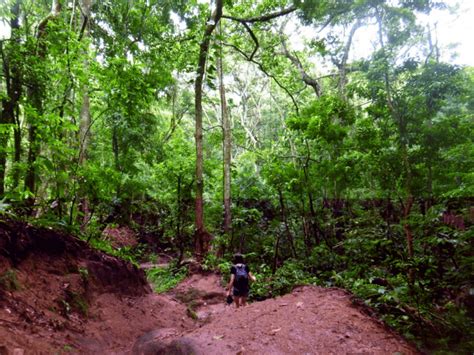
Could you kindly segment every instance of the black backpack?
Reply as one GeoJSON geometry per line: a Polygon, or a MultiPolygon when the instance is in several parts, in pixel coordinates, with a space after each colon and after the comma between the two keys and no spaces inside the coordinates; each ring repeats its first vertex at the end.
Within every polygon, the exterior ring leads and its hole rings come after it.
{"type": "Polygon", "coordinates": [[[249,277],[248,273],[246,269],[246,265],[244,264],[236,264],[235,267],[236,271],[234,284],[236,288],[244,288],[248,287],[249,283],[249,277]]]}

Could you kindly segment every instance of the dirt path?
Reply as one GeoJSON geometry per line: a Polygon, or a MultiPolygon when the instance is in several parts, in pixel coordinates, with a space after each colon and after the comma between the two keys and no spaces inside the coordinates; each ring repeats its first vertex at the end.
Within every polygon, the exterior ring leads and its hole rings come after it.
{"type": "Polygon", "coordinates": [[[353,353],[376,354],[417,354],[417,351],[400,337],[389,330],[380,322],[364,314],[359,307],[354,306],[348,293],[339,289],[328,289],[310,286],[300,288],[288,295],[274,299],[254,303],[245,308],[237,309],[223,305],[225,291],[220,285],[219,277],[212,275],[194,275],[185,281],[168,295],[193,308],[201,326],[189,332],[182,332],[179,336],[173,335],[174,329],[169,329],[165,332],[156,331],[147,334],[137,341],[133,350],[133,354],[147,354],[163,352],[205,354],[344,354],[353,353]]]}

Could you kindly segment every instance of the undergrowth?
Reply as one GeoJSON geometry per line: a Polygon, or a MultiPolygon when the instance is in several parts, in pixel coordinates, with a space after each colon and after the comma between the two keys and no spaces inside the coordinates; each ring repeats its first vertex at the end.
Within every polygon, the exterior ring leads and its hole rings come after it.
{"type": "Polygon", "coordinates": [[[129,247],[129,246],[117,248],[114,247],[111,242],[98,236],[94,237],[88,237],[90,238],[83,237],[84,241],[85,239],[91,247],[104,252],[108,254],[129,262],[138,267],[145,254],[145,246],[141,244],[134,247],[129,247]]]}
{"type": "Polygon", "coordinates": [[[187,270],[184,268],[176,268],[176,265],[171,264],[167,267],[159,267],[151,268],[146,271],[147,278],[152,285],[154,291],[158,293],[163,293],[173,288],[183,280],[187,275],[187,270]]]}
{"type": "Polygon", "coordinates": [[[8,269],[0,275],[0,288],[1,288],[7,291],[17,291],[21,289],[21,287],[16,274],[16,271],[12,269],[8,269]]]}

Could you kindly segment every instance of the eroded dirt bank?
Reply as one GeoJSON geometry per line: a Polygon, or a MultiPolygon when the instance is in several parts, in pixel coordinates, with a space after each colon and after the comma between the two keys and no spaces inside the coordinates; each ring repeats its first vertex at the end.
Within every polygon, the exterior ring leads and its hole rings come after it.
{"type": "Polygon", "coordinates": [[[136,339],[145,333],[157,328],[173,327],[181,331],[193,329],[195,321],[186,315],[186,307],[168,296],[153,294],[143,272],[130,264],[92,249],[85,243],[67,234],[10,221],[0,221],[0,354],[24,353],[59,353],[74,352],[95,354],[128,352],[136,339]]]}
{"type": "Polygon", "coordinates": [[[194,274],[166,295],[156,295],[151,292],[143,272],[127,263],[90,249],[85,243],[68,235],[22,224],[9,222],[0,224],[0,354],[29,353],[138,354],[328,354],[355,353],[384,354],[413,354],[417,351],[395,334],[352,304],[350,295],[343,290],[314,287],[302,287],[283,297],[252,304],[246,308],[238,310],[224,305],[225,292],[221,286],[219,276],[214,274],[194,274]]]}

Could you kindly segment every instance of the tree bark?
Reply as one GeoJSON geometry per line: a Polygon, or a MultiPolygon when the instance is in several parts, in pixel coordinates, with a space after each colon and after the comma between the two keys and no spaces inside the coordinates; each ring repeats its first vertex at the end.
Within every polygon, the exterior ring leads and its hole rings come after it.
{"type": "Polygon", "coordinates": [[[275,242],[274,253],[272,269],[272,274],[275,274],[278,264],[278,258],[279,252],[280,240],[281,238],[280,233],[277,233],[277,238],[275,242]]]}
{"type": "Polygon", "coordinates": [[[180,174],[177,177],[177,196],[176,219],[176,237],[178,245],[179,251],[179,253],[177,265],[181,265],[184,255],[185,244],[183,238],[181,228],[181,221],[182,211],[181,182],[182,178],[180,174]]]}
{"type": "MultiPolygon", "coordinates": [[[[29,190],[31,194],[35,195],[36,185],[36,160],[40,150],[40,143],[36,140],[37,134],[38,121],[43,115],[43,101],[45,93],[44,86],[37,77],[33,77],[29,88],[27,92],[28,99],[34,112],[27,117],[27,121],[29,125],[28,130],[28,139],[29,143],[27,161],[27,168],[25,178],[25,189],[29,190]]],[[[61,2],[58,0],[54,0],[50,14],[39,23],[37,33],[37,46],[35,54],[38,58],[40,63],[43,62],[46,56],[47,44],[45,40],[47,33],[47,27],[48,23],[59,15],[61,8],[61,2]]],[[[27,201],[27,206],[31,208],[34,203],[34,199],[32,195],[27,201]]]]}
{"type": "Polygon", "coordinates": [[[343,55],[340,61],[334,60],[333,59],[333,63],[337,66],[339,73],[339,77],[338,88],[340,96],[344,99],[347,99],[346,95],[347,75],[347,63],[352,42],[355,33],[362,23],[358,20],[352,27],[349,34],[348,38],[343,51],[343,55]]]}
{"type": "Polygon", "coordinates": [[[289,228],[289,227],[287,219],[286,208],[285,209],[283,194],[281,189],[278,190],[279,195],[279,199],[281,211],[281,217],[285,227],[285,232],[289,243],[291,248],[292,255],[295,259],[296,257],[296,250],[295,248],[293,236],[289,228]]]}
{"type": "Polygon", "coordinates": [[[19,109],[17,104],[15,115],[14,139],[14,146],[13,169],[13,181],[12,190],[16,189],[19,185],[20,179],[20,170],[19,166],[21,159],[22,149],[21,144],[22,136],[21,129],[21,125],[19,117],[19,109]]]}
{"type": "Polygon", "coordinates": [[[202,100],[203,82],[205,71],[211,36],[222,15],[223,0],[216,0],[216,7],[207,23],[203,38],[200,44],[200,48],[195,85],[195,132],[196,154],[196,186],[195,209],[195,255],[198,260],[202,260],[202,258],[208,251],[208,242],[206,242],[208,235],[204,226],[204,213],[203,194],[204,190],[203,173],[203,132],[202,123],[203,117],[202,100]]]}
{"type": "MultiPolygon", "coordinates": [[[[17,55],[14,53],[20,44],[19,31],[20,26],[19,22],[20,12],[20,1],[18,0],[11,6],[11,13],[12,17],[10,21],[12,47],[8,56],[4,55],[3,44],[1,48],[3,64],[3,72],[6,82],[7,98],[2,100],[2,108],[0,120],[0,124],[12,124],[16,125],[17,119],[14,115],[17,113],[18,103],[22,93],[21,75],[17,55]]],[[[7,149],[10,138],[10,132],[8,131],[1,134],[0,139],[0,196],[4,195],[5,189],[6,166],[8,153],[7,149]]],[[[15,146],[15,158],[19,150],[17,144],[17,131],[14,127],[15,146]]]]}
{"type": "MultiPolygon", "coordinates": [[[[79,139],[80,137],[79,165],[82,166],[86,163],[90,137],[90,128],[91,122],[90,105],[89,88],[86,82],[83,86],[83,97],[80,115],[80,122],[79,139]]],[[[82,214],[82,220],[80,224],[81,231],[84,231],[89,220],[89,203],[84,186],[82,186],[78,189],[81,195],[79,207],[82,214]]],[[[82,0],[82,15],[83,31],[82,38],[88,38],[89,34],[89,24],[92,2],[91,0],[82,0]]],[[[86,74],[89,70],[88,52],[85,52],[84,67],[86,74]]]]}
{"type": "Polygon", "coordinates": [[[318,98],[322,95],[322,91],[321,84],[315,79],[308,75],[303,66],[301,62],[297,56],[291,54],[287,48],[286,43],[284,39],[282,39],[282,45],[284,52],[285,56],[289,59],[299,72],[302,80],[305,84],[312,87],[315,93],[318,98]]]}
{"type": "MultiPolygon", "coordinates": [[[[232,147],[231,126],[227,106],[223,76],[224,69],[223,68],[223,60],[222,45],[221,48],[221,52],[217,62],[217,67],[219,78],[219,86],[221,110],[221,114],[223,134],[223,200],[224,208],[223,231],[227,240],[232,232],[231,203],[231,153],[232,147]]],[[[224,254],[224,250],[220,250],[220,254],[224,254]]],[[[220,23],[219,28],[219,32],[222,32],[220,23]]]]}

